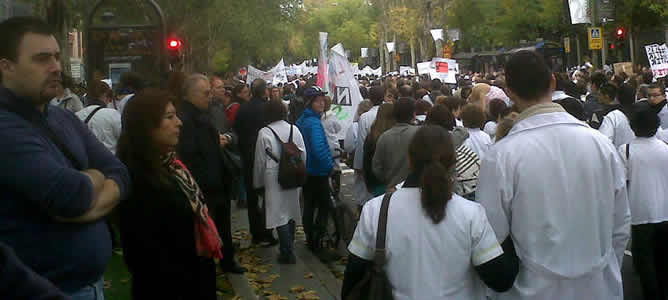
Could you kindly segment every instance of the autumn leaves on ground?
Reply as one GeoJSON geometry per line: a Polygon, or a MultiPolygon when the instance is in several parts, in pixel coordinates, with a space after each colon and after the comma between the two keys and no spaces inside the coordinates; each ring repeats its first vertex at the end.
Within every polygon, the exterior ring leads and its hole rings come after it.
{"type": "MultiPolygon", "coordinates": [[[[303,274],[303,281],[297,282],[289,288],[289,292],[282,294],[273,289],[272,284],[282,276],[278,274],[272,274],[273,266],[276,262],[261,258],[257,253],[256,247],[250,244],[251,237],[247,230],[237,230],[233,235],[234,242],[241,246],[238,252],[238,259],[241,265],[247,269],[246,277],[250,288],[258,295],[259,299],[278,300],[296,299],[301,300],[316,300],[329,298],[324,295],[320,295],[314,290],[307,290],[304,285],[310,280],[318,280],[314,273],[308,272],[303,274]]],[[[109,267],[105,275],[105,298],[109,300],[130,300],[130,276],[123,261],[122,253],[114,253],[109,267]]],[[[236,295],[232,285],[225,274],[219,273],[217,280],[218,298],[223,299],[241,300],[242,298],[236,295]]],[[[344,265],[345,267],[345,258],[329,266],[329,268],[339,280],[342,280],[344,265]]],[[[296,234],[296,243],[304,243],[304,233],[302,227],[298,226],[296,234]]]]}

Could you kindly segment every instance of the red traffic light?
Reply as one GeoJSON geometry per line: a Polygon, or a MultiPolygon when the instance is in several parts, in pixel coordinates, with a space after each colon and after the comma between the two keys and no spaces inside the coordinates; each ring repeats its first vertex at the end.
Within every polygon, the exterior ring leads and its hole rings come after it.
{"type": "Polygon", "coordinates": [[[622,27],[618,27],[616,30],[616,37],[619,39],[621,39],[625,37],[626,32],[624,28],[622,27]]]}
{"type": "Polygon", "coordinates": [[[615,44],[610,44],[609,48],[612,50],[614,50],[616,48],[615,44]]]}
{"type": "Polygon", "coordinates": [[[180,40],[176,39],[169,39],[167,45],[170,50],[179,50],[182,44],[182,43],[180,40]]]}

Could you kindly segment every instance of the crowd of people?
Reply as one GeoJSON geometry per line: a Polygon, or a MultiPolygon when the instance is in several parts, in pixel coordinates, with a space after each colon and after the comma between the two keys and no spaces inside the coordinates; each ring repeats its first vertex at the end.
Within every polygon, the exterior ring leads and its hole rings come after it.
{"type": "Polygon", "coordinates": [[[289,83],[273,85],[260,79],[247,83],[240,77],[229,78],[172,72],[165,87],[146,87],[140,73],[124,72],[118,88],[99,78],[89,83],[85,94],[77,95],[61,71],[60,49],[51,28],[37,18],[19,17],[0,22],[0,37],[6,44],[0,50],[0,151],[2,155],[0,182],[4,187],[0,215],[0,296],[9,299],[103,299],[103,274],[114,248],[120,249],[131,276],[133,299],[216,299],[216,272],[243,273],[247,270],[236,261],[231,220],[233,204],[246,209],[253,245],[279,248],[278,264],[296,264],[295,233],[297,224],[303,224],[308,248],[325,262],[335,258],[323,242],[331,206],[331,178],[340,176],[345,165],[354,170],[354,198],[360,217],[352,238],[341,295],[346,300],[373,265],[379,221],[385,198],[389,201],[385,239],[386,265],[382,266],[396,299],[624,299],[620,268],[631,237],[633,258],[645,299],[665,299],[668,295],[668,245],[662,240],[668,229],[668,111],[664,79],[656,80],[648,70],[640,68],[637,76],[581,68],[570,74],[553,72],[538,53],[520,50],[507,61],[502,72],[460,74],[455,85],[418,76],[358,76],[361,98],[351,126],[343,129],[333,113],[331,97],[316,85],[313,73],[295,78],[289,83]]]}

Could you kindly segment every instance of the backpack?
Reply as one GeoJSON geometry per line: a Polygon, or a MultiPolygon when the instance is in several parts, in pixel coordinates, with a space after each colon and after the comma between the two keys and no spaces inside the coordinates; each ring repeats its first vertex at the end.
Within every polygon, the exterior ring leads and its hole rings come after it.
{"type": "Polygon", "coordinates": [[[301,155],[303,151],[299,149],[293,141],[293,130],[294,126],[290,124],[290,134],[287,142],[282,142],[278,135],[271,127],[267,126],[281,145],[281,150],[280,159],[277,159],[269,149],[264,149],[268,156],[279,164],[278,183],[284,189],[292,189],[304,186],[306,182],[307,178],[305,163],[302,159],[301,155]]]}

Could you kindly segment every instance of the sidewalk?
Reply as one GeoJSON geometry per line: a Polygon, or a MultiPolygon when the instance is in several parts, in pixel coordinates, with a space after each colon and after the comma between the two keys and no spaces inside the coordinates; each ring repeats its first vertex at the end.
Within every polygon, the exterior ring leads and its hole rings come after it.
{"type": "Polygon", "coordinates": [[[317,259],[306,247],[304,234],[301,226],[297,226],[295,249],[297,260],[296,265],[281,265],[277,263],[278,246],[263,248],[251,245],[247,215],[247,211],[243,209],[233,209],[232,216],[233,239],[241,244],[237,257],[240,263],[250,271],[242,275],[236,275],[228,274],[228,278],[233,287],[238,299],[268,299],[272,300],[289,299],[312,300],[320,299],[327,300],[334,299],[339,300],[342,283],[342,275],[343,267],[342,262],[334,263],[332,267],[341,279],[336,278],[330,268],[317,259]]]}

